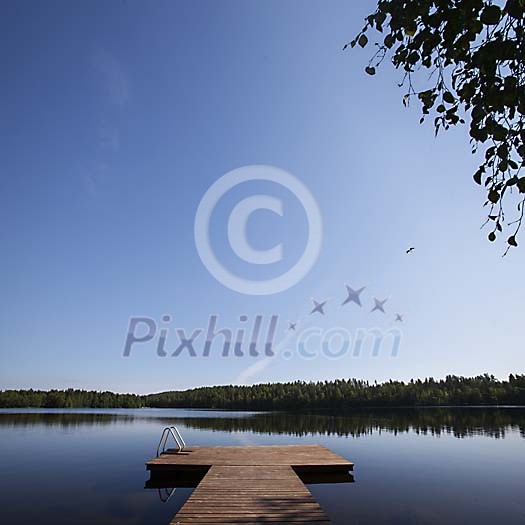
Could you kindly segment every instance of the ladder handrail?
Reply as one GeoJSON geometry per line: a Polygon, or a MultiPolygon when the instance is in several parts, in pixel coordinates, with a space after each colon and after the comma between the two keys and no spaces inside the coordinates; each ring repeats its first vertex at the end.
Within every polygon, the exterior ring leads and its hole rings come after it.
{"type": "Polygon", "coordinates": [[[166,451],[166,447],[170,434],[176,443],[178,448],[177,452],[181,452],[186,446],[186,444],[179,430],[174,426],[172,426],[163,428],[162,434],[157,448],[157,457],[166,451]],[[162,452],[160,451],[162,446],[162,452]]]}
{"type": "Polygon", "coordinates": [[[177,445],[179,453],[182,447],[173,431],[170,427],[166,427],[163,431],[157,449],[157,457],[162,453],[164,453],[169,435],[171,434],[177,445]],[[161,448],[162,445],[162,452],[160,452],[161,448]]]}
{"type": "Polygon", "coordinates": [[[159,488],[158,491],[159,496],[160,500],[164,503],[167,503],[173,495],[175,493],[176,487],[172,488],[163,488],[165,489],[159,488]],[[164,490],[164,496],[162,490],[164,490]]]}
{"type": "Polygon", "coordinates": [[[180,432],[177,427],[173,426],[170,428],[173,429],[177,435],[180,439],[180,441],[182,444],[182,451],[186,446],[186,444],[180,432]]]}

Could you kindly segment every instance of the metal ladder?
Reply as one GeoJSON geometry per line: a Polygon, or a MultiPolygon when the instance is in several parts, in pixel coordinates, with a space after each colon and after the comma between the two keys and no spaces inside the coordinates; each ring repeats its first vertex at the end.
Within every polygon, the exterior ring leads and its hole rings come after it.
{"type": "Polygon", "coordinates": [[[158,494],[160,499],[162,503],[167,503],[176,491],[176,488],[159,488],[158,490],[158,494]]]}
{"type": "Polygon", "coordinates": [[[186,446],[186,444],[179,431],[174,425],[169,427],[165,427],[162,433],[157,449],[157,457],[166,452],[166,446],[169,436],[171,435],[177,445],[177,453],[183,451],[186,446]]]}

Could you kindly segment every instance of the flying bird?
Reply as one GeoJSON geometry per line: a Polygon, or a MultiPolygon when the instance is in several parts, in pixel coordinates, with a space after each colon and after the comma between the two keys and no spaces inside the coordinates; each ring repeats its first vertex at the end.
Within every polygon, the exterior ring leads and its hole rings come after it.
{"type": "Polygon", "coordinates": [[[406,254],[409,254],[415,250],[415,247],[410,247],[410,248],[406,250],[406,254]]]}
{"type": "Polygon", "coordinates": [[[395,321],[397,322],[401,322],[402,324],[403,320],[403,315],[397,313],[395,314],[396,318],[395,321]]]}
{"type": "Polygon", "coordinates": [[[326,300],[322,302],[318,302],[314,299],[312,299],[314,306],[309,315],[311,315],[317,312],[323,315],[325,315],[324,311],[324,307],[327,302],[327,300],[326,300]]]}
{"type": "Polygon", "coordinates": [[[344,306],[349,303],[353,302],[359,306],[362,307],[361,301],[360,299],[360,295],[366,287],[367,286],[364,286],[357,290],[355,290],[346,284],[345,284],[347,291],[348,296],[343,302],[340,306],[340,308],[344,306]]]}
{"type": "Polygon", "coordinates": [[[380,311],[384,314],[386,313],[384,309],[384,304],[387,302],[388,298],[381,301],[373,297],[375,304],[373,308],[370,313],[374,312],[375,311],[380,311]]]}
{"type": "Polygon", "coordinates": [[[296,327],[298,323],[297,321],[295,322],[288,321],[288,326],[289,324],[287,331],[291,331],[295,332],[296,331],[296,327]]]}

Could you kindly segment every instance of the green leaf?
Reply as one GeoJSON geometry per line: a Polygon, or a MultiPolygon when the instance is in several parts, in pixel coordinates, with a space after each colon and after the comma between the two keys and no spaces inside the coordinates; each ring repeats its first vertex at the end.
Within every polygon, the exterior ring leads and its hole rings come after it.
{"type": "Polygon", "coordinates": [[[509,237],[507,241],[508,244],[514,247],[517,247],[518,245],[518,244],[515,238],[515,235],[513,235],[509,237]]]}
{"type": "Polygon", "coordinates": [[[490,160],[489,159],[494,156],[496,150],[497,149],[493,146],[486,150],[485,155],[486,160],[490,160]]]}
{"type": "Polygon", "coordinates": [[[504,126],[500,125],[496,125],[495,129],[493,130],[492,134],[495,140],[500,141],[505,141],[507,137],[508,131],[504,126]]]}
{"type": "Polygon", "coordinates": [[[521,177],[517,182],[518,190],[519,188],[520,193],[525,193],[525,177],[521,177]]]}
{"type": "Polygon", "coordinates": [[[367,45],[368,41],[368,38],[363,34],[362,33],[358,40],[358,44],[363,48],[367,45]]]}
{"type": "Polygon", "coordinates": [[[390,49],[393,45],[395,42],[395,41],[394,37],[390,34],[387,34],[384,40],[384,45],[388,48],[390,49]]]}
{"type": "Polygon", "coordinates": [[[496,236],[495,232],[490,232],[488,236],[488,240],[492,242],[494,242],[496,240],[496,236]]]}
{"type": "Polygon", "coordinates": [[[380,11],[379,11],[375,14],[375,18],[376,24],[378,24],[380,26],[383,24],[386,19],[386,15],[384,12],[380,11]]]}
{"type": "Polygon", "coordinates": [[[405,34],[410,37],[413,37],[415,34],[417,30],[417,25],[414,21],[410,21],[405,27],[405,34]]]}
{"type": "Polygon", "coordinates": [[[501,16],[501,8],[496,5],[487,5],[481,14],[480,20],[486,25],[495,25],[499,23],[501,16]]]}
{"type": "Polygon", "coordinates": [[[474,106],[471,112],[471,116],[474,122],[478,122],[482,120],[486,113],[484,109],[481,105],[478,105],[474,106]]]}
{"type": "Polygon", "coordinates": [[[375,75],[376,71],[374,67],[369,66],[365,68],[366,73],[370,75],[375,75]]]}
{"type": "Polygon", "coordinates": [[[481,185],[481,177],[483,172],[480,168],[474,175],[473,178],[475,182],[479,185],[481,185]]]}
{"type": "Polygon", "coordinates": [[[509,152],[507,147],[506,144],[502,144],[498,147],[497,151],[497,155],[502,159],[506,159],[508,156],[509,152]]]}
{"type": "Polygon", "coordinates": [[[446,91],[443,96],[444,101],[451,104],[455,102],[455,99],[451,92],[446,91]]]}
{"type": "Polygon", "coordinates": [[[419,53],[416,51],[412,51],[408,57],[407,58],[408,63],[414,65],[416,64],[419,59],[419,53]]]}
{"type": "Polygon", "coordinates": [[[491,203],[495,204],[499,201],[500,197],[500,196],[499,192],[493,189],[489,191],[488,198],[491,203]]]}

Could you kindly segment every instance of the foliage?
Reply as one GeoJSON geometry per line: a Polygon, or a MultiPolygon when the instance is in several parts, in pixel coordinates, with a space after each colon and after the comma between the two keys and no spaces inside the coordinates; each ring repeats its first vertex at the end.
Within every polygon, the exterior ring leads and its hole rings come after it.
{"type": "Polygon", "coordinates": [[[382,34],[376,51],[365,70],[369,75],[374,75],[378,67],[388,55],[396,69],[402,69],[404,77],[400,85],[408,89],[402,101],[407,106],[414,97],[420,102],[423,115],[420,122],[433,112],[435,132],[465,123],[464,119],[470,116],[470,135],[473,153],[482,148],[484,157],[474,176],[475,183],[485,186],[487,193],[486,205],[490,207],[487,222],[492,224],[488,239],[493,242],[504,227],[512,227],[505,254],[511,246],[517,246],[516,236],[522,223],[525,203],[525,177],[522,170],[525,165],[525,37],[524,18],[525,0],[510,0],[499,2],[487,0],[379,0],[376,12],[366,17],[366,24],[354,40],[345,46],[366,46],[369,41],[367,34],[374,30],[382,34]],[[503,204],[510,200],[509,194],[514,194],[518,214],[510,222],[506,223],[503,204]],[[413,83],[415,73],[421,74],[428,72],[429,85],[417,90],[413,83]]]}
{"type": "Polygon", "coordinates": [[[25,407],[48,408],[134,408],[147,407],[170,408],[202,408],[256,410],[277,410],[348,409],[358,407],[435,406],[460,405],[525,405],[525,375],[510,375],[508,381],[500,381],[486,374],[471,378],[453,376],[437,381],[432,378],[421,380],[412,380],[408,383],[393,380],[380,384],[371,384],[367,381],[353,379],[316,382],[297,381],[286,383],[271,383],[248,386],[222,386],[204,387],[181,391],[166,392],[144,396],[77,390],[52,390],[47,392],[35,390],[10,390],[0,391],[0,408],[21,408],[25,407]]]}
{"type": "Polygon", "coordinates": [[[408,383],[391,381],[380,384],[370,384],[366,381],[353,379],[318,382],[305,382],[299,381],[287,383],[262,384],[251,386],[225,386],[205,387],[183,391],[167,392],[146,396],[146,405],[154,407],[180,407],[259,410],[287,410],[340,409],[377,406],[387,407],[404,406],[525,404],[525,376],[510,376],[509,381],[499,381],[492,376],[484,375],[472,378],[449,376],[444,380],[436,381],[431,378],[422,380],[413,380],[408,383]]]}
{"type": "Polygon", "coordinates": [[[0,408],[22,408],[26,407],[45,408],[139,408],[143,406],[143,401],[141,397],[133,394],[117,394],[110,392],[100,392],[70,389],[66,390],[57,390],[43,391],[29,389],[31,390],[10,390],[0,391],[0,408]]]}

